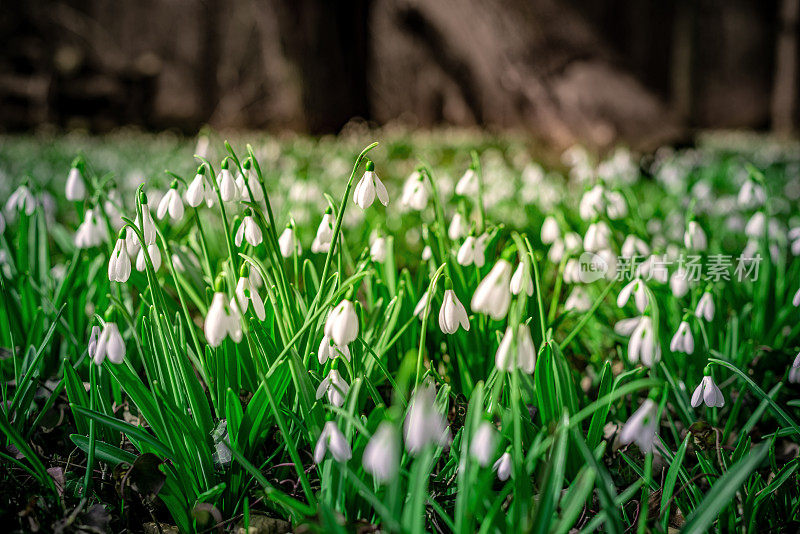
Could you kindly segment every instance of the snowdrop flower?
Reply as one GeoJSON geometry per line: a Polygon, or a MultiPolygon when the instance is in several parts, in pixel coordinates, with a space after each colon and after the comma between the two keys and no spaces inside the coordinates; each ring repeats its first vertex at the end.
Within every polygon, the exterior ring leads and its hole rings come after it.
{"type": "Polygon", "coordinates": [[[323,215],[323,216],[318,228],[317,233],[312,243],[311,248],[312,253],[327,253],[330,249],[333,236],[333,229],[335,224],[335,220],[332,215],[332,210],[329,206],[323,215]]]}
{"type": "Polygon", "coordinates": [[[157,218],[162,221],[168,212],[171,219],[176,221],[182,219],[184,212],[184,207],[180,195],[177,190],[178,186],[177,180],[173,180],[171,187],[167,193],[162,197],[157,210],[157,218]]]}
{"type": "Polygon", "coordinates": [[[142,218],[141,225],[139,219],[138,214],[135,222],[142,232],[146,246],[155,243],[156,237],[156,227],[150,211],[146,195],[142,191],[140,194],[140,199],[142,218]]]}
{"type": "Polygon", "coordinates": [[[510,453],[506,452],[501,455],[501,456],[493,465],[493,469],[497,474],[497,476],[500,481],[505,481],[510,477],[512,468],[512,459],[510,453]]]}
{"type": "Polygon", "coordinates": [[[799,288],[795,294],[794,294],[793,298],[792,303],[795,307],[799,307],[800,305],[800,290],[799,288]]]}
{"type": "MultiPolygon", "coordinates": [[[[153,265],[153,270],[158,271],[161,265],[161,259],[162,261],[160,250],[156,244],[154,243],[147,245],[147,252],[153,265]]],[[[144,249],[140,248],[136,260],[136,270],[143,273],[146,269],[146,259],[144,249]]]]}
{"type": "Polygon", "coordinates": [[[525,293],[530,297],[533,293],[533,281],[530,275],[526,270],[524,262],[520,262],[517,267],[511,279],[510,286],[511,293],[518,296],[524,288],[525,293]]]}
{"type": "Polygon", "coordinates": [[[742,185],[737,196],[737,202],[744,207],[752,207],[762,205],[765,201],[765,193],[763,187],[753,180],[748,178],[742,185]]]}
{"type": "Polygon", "coordinates": [[[670,288],[674,297],[680,298],[686,295],[689,290],[688,272],[683,267],[679,267],[670,277],[670,288]]]}
{"type": "Polygon", "coordinates": [[[462,196],[477,196],[479,189],[478,176],[474,169],[469,168],[462,176],[457,183],[455,189],[455,194],[462,196]]]}
{"type": "Polygon", "coordinates": [[[336,369],[331,369],[328,375],[320,384],[316,392],[316,399],[319,400],[323,395],[327,393],[328,401],[333,405],[337,407],[341,407],[349,390],[349,386],[336,369]]]}
{"type": "Polygon", "coordinates": [[[644,313],[645,310],[649,302],[645,284],[641,279],[636,278],[625,286],[621,291],[616,302],[619,308],[624,307],[630,298],[631,294],[633,294],[636,307],[640,313],[644,313]]]}
{"type": "MultiPolygon", "coordinates": [[[[128,227],[126,230],[125,239],[126,247],[129,257],[132,257],[137,255],[141,247],[141,244],[139,238],[136,233],[132,228],[128,227]]],[[[138,217],[136,223],[138,227],[138,217]]]]}
{"type": "Polygon", "coordinates": [[[472,437],[470,445],[470,454],[482,468],[488,466],[492,459],[497,445],[496,430],[492,424],[486,421],[482,421],[472,437]]]}
{"type": "Polygon", "coordinates": [[[252,163],[250,157],[243,162],[244,174],[239,174],[236,180],[236,185],[239,192],[240,196],[243,201],[260,202],[264,199],[264,195],[256,173],[252,169],[252,163]]]}
{"type": "Polygon", "coordinates": [[[4,218],[1,212],[0,214],[0,234],[5,233],[6,223],[4,218]]]}
{"type": "Polygon", "coordinates": [[[12,271],[7,252],[0,248],[0,273],[2,273],[3,277],[7,279],[10,279],[12,275],[12,271]]]}
{"type": "Polygon", "coordinates": [[[630,336],[635,330],[641,320],[641,316],[636,317],[621,319],[614,326],[614,330],[617,334],[625,336],[630,336]]]}
{"type": "Polygon", "coordinates": [[[695,312],[695,316],[699,318],[704,318],[708,323],[714,319],[715,311],[715,307],[713,299],[710,293],[706,291],[699,300],[695,312]]]}
{"type": "Polygon", "coordinates": [[[581,265],[576,258],[570,258],[565,265],[564,269],[563,278],[564,282],[571,284],[581,282],[581,265]]]}
{"type": "Polygon", "coordinates": [[[68,201],[80,201],[85,199],[86,195],[86,188],[81,171],[81,164],[79,161],[74,163],[68,175],[65,188],[65,196],[68,201]]]}
{"type": "Polygon", "coordinates": [[[764,213],[759,211],[759,212],[754,213],[745,226],[745,234],[750,237],[757,238],[763,236],[767,225],[766,221],[766,217],[764,213]]]}
{"type": "Polygon", "coordinates": [[[605,222],[601,221],[600,222],[592,223],[587,230],[584,240],[584,247],[586,251],[595,252],[609,247],[611,234],[611,230],[605,222]]]}
{"type": "Polygon", "coordinates": [[[94,213],[94,210],[90,209],[85,212],[84,220],[78,228],[74,238],[74,243],[77,248],[84,249],[98,246],[105,241],[107,233],[106,227],[98,220],[94,213]]]}
{"type": "Polygon", "coordinates": [[[423,210],[426,206],[428,202],[428,192],[425,186],[423,174],[415,170],[407,179],[404,185],[401,200],[401,204],[403,207],[419,211],[423,210]]]}
{"type": "Polygon", "coordinates": [[[628,208],[627,203],[623,195],[617,191],[611,191],[606,194],[606,213],[611,220],[618,220],[622,219],[628,215],[628,208]]]}
{"type": "Polygon", "coordinates": [[[122,363],[125,355],[125,344],[122,338],[117,325],[115,322],[107,321],[104,326],[98,339],[93,358],[94,363],[98,366],[102,364],[107,356],[110,362],[116,364],[122,363]]]}
{"type": "Polygon", "coordinates": [[[14,219],[16,213],[23,212],[28,216],[32,215],[36,206],[36,202],[29,188],[24,184],[18,187],[8,198],[5,205],[5,211],[10,221],[14,219]]]}
{"type": "MultiPolygon", "coordinates": [[[[790,248],[792,255],[796,256],[800,256],[800,227],[794,227],[788,231],[787,237],[791,244],[790,248]]],[[[2,233],[1,229],[0,233],[2,233]]]]}
{"type": "Polygon", "coordinates": [[[466,235],[468,230],[466,221],[460,212],[456,212],[453,217],[449,226],[448,231],[448,235],[451,240],[456,241],[466,235]]]}
{"type": "Polygon", "coordinates": [[[91,330],[89,341],[87,347],[87,352],[90,358],[94,358],[96,351],[97,345],[101,331],[100,326],[94,325],[91,330]]]}
{"type": "Polygon", "coordinates": [[[398,472],[400,452],[398,436],[394,426],[387,421],[382,421],[365,448],[362,458],[364,470],[373,475],[376,480],[382,483],[392,481],[398,472]]]}
{"type": "Polygon", "coordinates": [[[124,238],[120,237],[117,240],[109,260],[108,269],[108,276],[110,281],[115,281],[121,283],[125,283],[129,279],[131,272],[131,261],[127,251],[126,243],[124,238]]]}
{"type": "Polygon", "coordinates": [[[295,233],[293,223],[288,223],[278,240],[281,255],[285,258],[293,257],[291,256],[296,253],[298,256],[302,254],[302,247],[295,233]]]}
{"type": "Polygon", "coordinates": [[[798,353],[794,360],[792,365],[789,371],[788,377],[788,381],[795,384],[800,382],[800,353],[798,353]]]}
{"type": "MultiPolygon", "coordinates": [[[[235,245],[238,247],[242,246],[243,241],[247,241],[251,246],[256,247],[263,241],[263,236],[261,230],[254,217],[252,210],[248,209],[243,219],[238,228],[234,238],[235,245]]],[[[284,231],[279,240],[280,249],[283,255],[283,247],[282,240],[287,231],[284,231]]],[[[288,225],[286,230],[289,230],[288,225]]]]}
{"type": "Polygon", "coordinates": [[[579,213],[582,220],[588,221],[598,217],[605,209],[603,185],[597,184],[585,192],[582,197],[579,206],[579,213]]]}
{"type": "Polygon", "coordinates": [[[699,251],[704,251],[707,247],[707,240],[706,235],[702,228],[696,221],[690,221],[684,235],[684,243],[687,249],[699,251]]]}
{"type": "Polygon", "coordinates": [[[347,345],[340,346],[335,344],[329,336],[324,335],[318,349],[318,360],[321,365],[323,365],[330,359],[334,359],[339,356],[341,356],[349,362],[351,359],[351,355],[347,345]]]}
{"type": "Polygon", "coordinates": [[[236,344],[242,340],[242,332],[239,315],[227,300],[225,294],[220,291],[215,292],[204,323],[204,331],[208,342],[211,347],[218,347],[228,335],[236,344]]]}
{"type": "Polygon", "coordinates": [[[476,262],[476,256],[479,255],[483,258],[483,251],[477,251],[478,246],[476,237],[473,235],[468,235],[459,249],[457,256],[457,262],[462,266],[468,266],[476,262]]]}
{"type": "Polygon", "coordinates": [[[646,399],[633,415],[630,417],[623,427],[620,436],[620,442],[625,445],[635,442],[644,453],[650,452],[654,443],[657,430],[658,421],[656,419],[658,407],[656,403],[651,399],[646,399]]]}
{"type": "Polygon", "coordinates": [[[404,425],[405,446],[411,454],[417,454],[427,445],[432,443],[438,446],[446,446],[450,440],[450,435],[445,418],[435,406],[435,391],[432,385],[426,384],[416,391],[410,403],[404,425]]]}
{"type": "Polygon", "coordinates": [[[433,255],[431,247],[428,245],[426,245],[423,250],[421,256],[421,257],[423,261],[427,261],[431,259],[433,255]]]}
{"type": "Polygon", "coordinates": [[[532,339],[529,327],[523,324],[518,327],[516,339],[516,362],[512,350],[515,336],[511,327],[507,328],[496,353],[495,358],[495,364],[497,369],[503,371],[512,372],[515,367],[528,374],[534,373],[536,352],[532,339]]]}
{"type": "Polygon", "coordinates": [[[228,167],[228,160],[227,158],[223,161],[221,170],[217,178],[217,183],[222,201],[229,202],[237,199],[239,192],[234,179],[228,167]]]}
{"type": "Polygon", "coordinates": [[[583,312],[587,311],[591,308],[592,302],[587,293],[580,287],[575,287],[570,294],[565,302],[565,310],[570,311],[583,312]]]}
{"type": "Polygon", "coordinates": [[[693,393],[691,400],[692,407],[697,408],[704,402],[709,407],[723,407],[725,403],[723,394],[710,375],[710,370],[707,366],[704,373],[705,375],[693,393]]]}
{"type": "Polygon", "coordinates": [[[424,310],[427,304],[428,295],[428,291],[426,290],[421,297],[418,302],[413,312],[413,315],[418,317],[422,320],[424,310]]]}
{"type": "Polygon", "coordinates": [[[385,237],[382,236],[375,239],[370,248],[370,256],[372,261],[376,263],[382,263],[386,260],[387,252],[387,241],[385,237]]]}
{"type": "Polygon", "coordinates": [[[239,310],[243,315],[246,311],[251,303],[256,316],[260,321],[264,321],[266,317],[266,313],[263,300],[252,285],[247,272],[247,268],[243,266],[235,291],[236,298],[239,306],[239,310]]]}
{"type": "Polygon", "coordinates": [[[492,269],[480,283],[474,293],[471,302],[471,307],[473,311],[489,315],[492,319],[499,320],[503,318],[507,314],[511,299],[510,284],[511,272],[512,266],[507,260],[499,259],[492,269]]]}
{"type": "Polygon", "coordinates": [[[209,187],[205,180],[205,166],[200,166],[194,178],[188,187],[184,195],[185,200],[188,205],[195,208],[199,206],[210,194],[209,187]]]}
{"type": "Polygon", "coordinates": [[[439,314],[439,325],[443,333],[448,334],[454,334],[458,329],[460,325],[465,331],[469,331],[470,326],[467,314],[465,309],[450,286],[450,282],[448,278],[446,285],[443,302],[439,314]]]}
{"type": "Polygon", "coordinates": [[[346,462],[350,459],[352,454],[349,444],[335,422],[331,421],[327,421],[315,447],[314,454],[314,462],[317,464],[321,463],[325,456],[326,452],[330,451],[331,455],[336,461],[341,463],[346,462]]]}
{"type": "Polygon", "coordinates": [[[694,342],[691,330],[688,322],[684,320],[680,324],[670,343],[670,350],[673,352],[681,352],[687,354],[692,354],[694,350],[694,342]]]}
{"type": "Polygon", "coordinates": [[[632,234],[626,237],[621,248],[621,256],[625,258],[633,258],[637,256],[647,256],[650,252],[650,247],[645,241],[632,234]]]}
{"type": "Polygon", "coordinates": [[[647,367],[651,367],[660,360],[661,353],[659,344],[656,339],[652,319],[648,316],[643,316],[632,333],[628,345],[628,360],[633,364],[640,362],[647,367]]]}
{"type": "Polygon", "coordinates": [[[354,341],[358,334],[359,325],[358,320],[353,303],[349,300],[345,299],[340,302],[329,314],[324,329],[324,334],[334,341],[337,346],[345,346],[354,341]]]}
{"type": "Polygon", "coordinates": [[[356,186],[354,193],[354,202],[363,209],[370,207],[374,201],[376,194],[383,205],[387,207],[389,200],[388,193],[384,185],[374,171],[374,162],[368,161],[366,165],[366,171],[356,186]]]}
{"type": "Polygon", "coordinates": [[[554,244],[560,237],[560,230],[557,222],[553,216],[547,216],[544,220],[541,229],[540,235],[541,239],[544,244],[554,244]]]}

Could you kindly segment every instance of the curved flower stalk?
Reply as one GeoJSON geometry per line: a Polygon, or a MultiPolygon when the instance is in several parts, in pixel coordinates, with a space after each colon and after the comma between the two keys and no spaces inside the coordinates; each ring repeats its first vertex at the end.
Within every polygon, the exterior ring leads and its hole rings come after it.
{"type": "Polygon", "coordinates": [[[725,403],[723,394],[712,378],[710,367],[707,366],[704,371],[704,376],[700,383],[694,391],[691,400],[692,407],[697,408],[704,402],[708,407],[723,407],[725,403]]]}
{"type": "Polygon", "coordinates": [[[349,386],[336,369],[331,369],[328,375],[320,384],[316,392],[316,400],[321,399],[323,395],[327,394],[328,400],[331,404],[337,407],[341,407],[344,403],[345,398],[349,390],[349,386]]]}
{"type": "Polygon", "coordinates": [[[351,458],[352,454],[349,444],[344,436],[334,421],[327,421],[324,426],[314,450],[314,462],[319,465],[324,459],[328,450],[335,461],[342,463],[346,462],[351,458]]]}
{"type": "Polygon", "coordinates": [[[356,186],[354,192],[354,202],[363,209],[370,207],[374,201],[376,195],[381,203],[387,207],[389,200],[388,193],[384,185],[377,175],[374,171],[374,164],[371,160],[367,162],[365,172],[361,179],[356,186]]]}
{"type": "Polygon", "coordinates": [[[492,269],[480,283],[474,293],[471,302],[471,307],[474,312],[488,314],[492,319],[499,320],[506,316],[511,300],[510,282],[512,266],[506,259],[499,259],[492,269]]]}
{"type": "Polygon", "coordinates": [[[631,443],[636,443],[643,452],[647,453],[652,450],[657,431],[658,423],[657,416],[658,410],[658,406],[652,399],[647,398],[637,410],[628,420],[623,427],[619,437],[622,444],[627,445],[631,443]]]}
{"type": "Polygon", "coordinates": [[[398,433],[394,425],[387,421],[382,421],[365,448],[362,459],[365,471],[369,473],[380,483],[386,483],[394,480],[399,470],[400,449],[398,433]]]}

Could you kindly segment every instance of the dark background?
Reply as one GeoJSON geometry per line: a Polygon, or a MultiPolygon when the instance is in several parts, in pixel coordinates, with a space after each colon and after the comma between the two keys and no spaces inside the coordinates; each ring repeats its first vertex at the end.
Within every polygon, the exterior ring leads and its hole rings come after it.
{"type": "Polygon", "coordinates": [[[291,130],[319,134],[339,132],[354,117],[379,125],[398,123],[412,128],[451,125],[525,130],[559,147],[580,141],[599,148],[621,141],[643,148],[686,139],[698,128],[747,128],[793,134],[798,117],[797,0],[661,0],[149,0],[129,1],[97,0],[2,0],[0,12],[0,128],[6,131],[26,131],[49,126],[103,132],[128,124],[151,130],[175,128],[192,135],[206,123],[216,128],[291,130]]]}

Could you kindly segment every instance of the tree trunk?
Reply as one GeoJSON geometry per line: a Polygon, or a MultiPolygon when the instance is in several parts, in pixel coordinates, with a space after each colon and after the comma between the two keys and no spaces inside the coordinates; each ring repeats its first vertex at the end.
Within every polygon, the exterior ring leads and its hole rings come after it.
{"type": "Polygon", "coordinates": [[[800,0],[781,0],[779,19],[780,29],[777,40],[774,81],[771,108],[772,127],[778,134],[791,134],[795,129],[796,124],[798,81],[798,58],[797,54],[798,42],[797,35],[798,17],[800,9],[800,0]]]}

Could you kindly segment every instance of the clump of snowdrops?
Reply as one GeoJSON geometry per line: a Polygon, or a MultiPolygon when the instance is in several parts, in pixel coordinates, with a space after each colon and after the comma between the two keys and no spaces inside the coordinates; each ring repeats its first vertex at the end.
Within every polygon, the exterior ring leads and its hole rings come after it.
{"type": "MultiPolygon", "coordinates": [[[[331,194],[312,180],[287,184],[285,173],[263,166],[251,145],[237,153],[227,142],[224,155],[215,163],[198,153],[193,171],[124,186],[78,157],[66,174],[57,214],[45,205],[35,179],[22,182],[8,198],[0,219],[3,305],[0,340],[12,355],[4,361],[2,430],[21,458],[4,457],[54,493],[53,475],[33,444],[34,430],[61,394],[70,402],[70,440],[82,453],[83,463],[66,471],[67,491],[83,505],[100,501],[120,516],[140,498],[152,513],[185,532],[250,524],[258,514],[334,532],[370,523],[388,531],[552,531],[587,530],[750,529],[782,524],[798,510],[796,384],[800,379],[796,306],[800,304],[800,234],[788,167],[715,160],[699,152],[659,152],[645,170],[627,150],[618,150],[600,162],[578,148],[564,154],[568,183],[523,158],[521,169],[499,157],[464,152],[446,171],[458,180],[439,179],[440,171],[420,160],[401,184],[386,182],[371,156],[381,150],[375,142],[362,149],[331,194]],[[734,257],[727,276],[690,277],[684,255],[705,267],[724,255],[734,257]],[[135,482],[109,503],[103,490],[108,466],[135,482]],[[55,385],[43,405],[36,401],[37,386],[52,376],[55,385]],[[735,258],[745,257],[748,277],[737,278],[735,258]],[[79,222],[73,229],[59,221],[71,209],[79,222]]],[[[293,168],[278,157],[268,165],[293,168]]]]}

